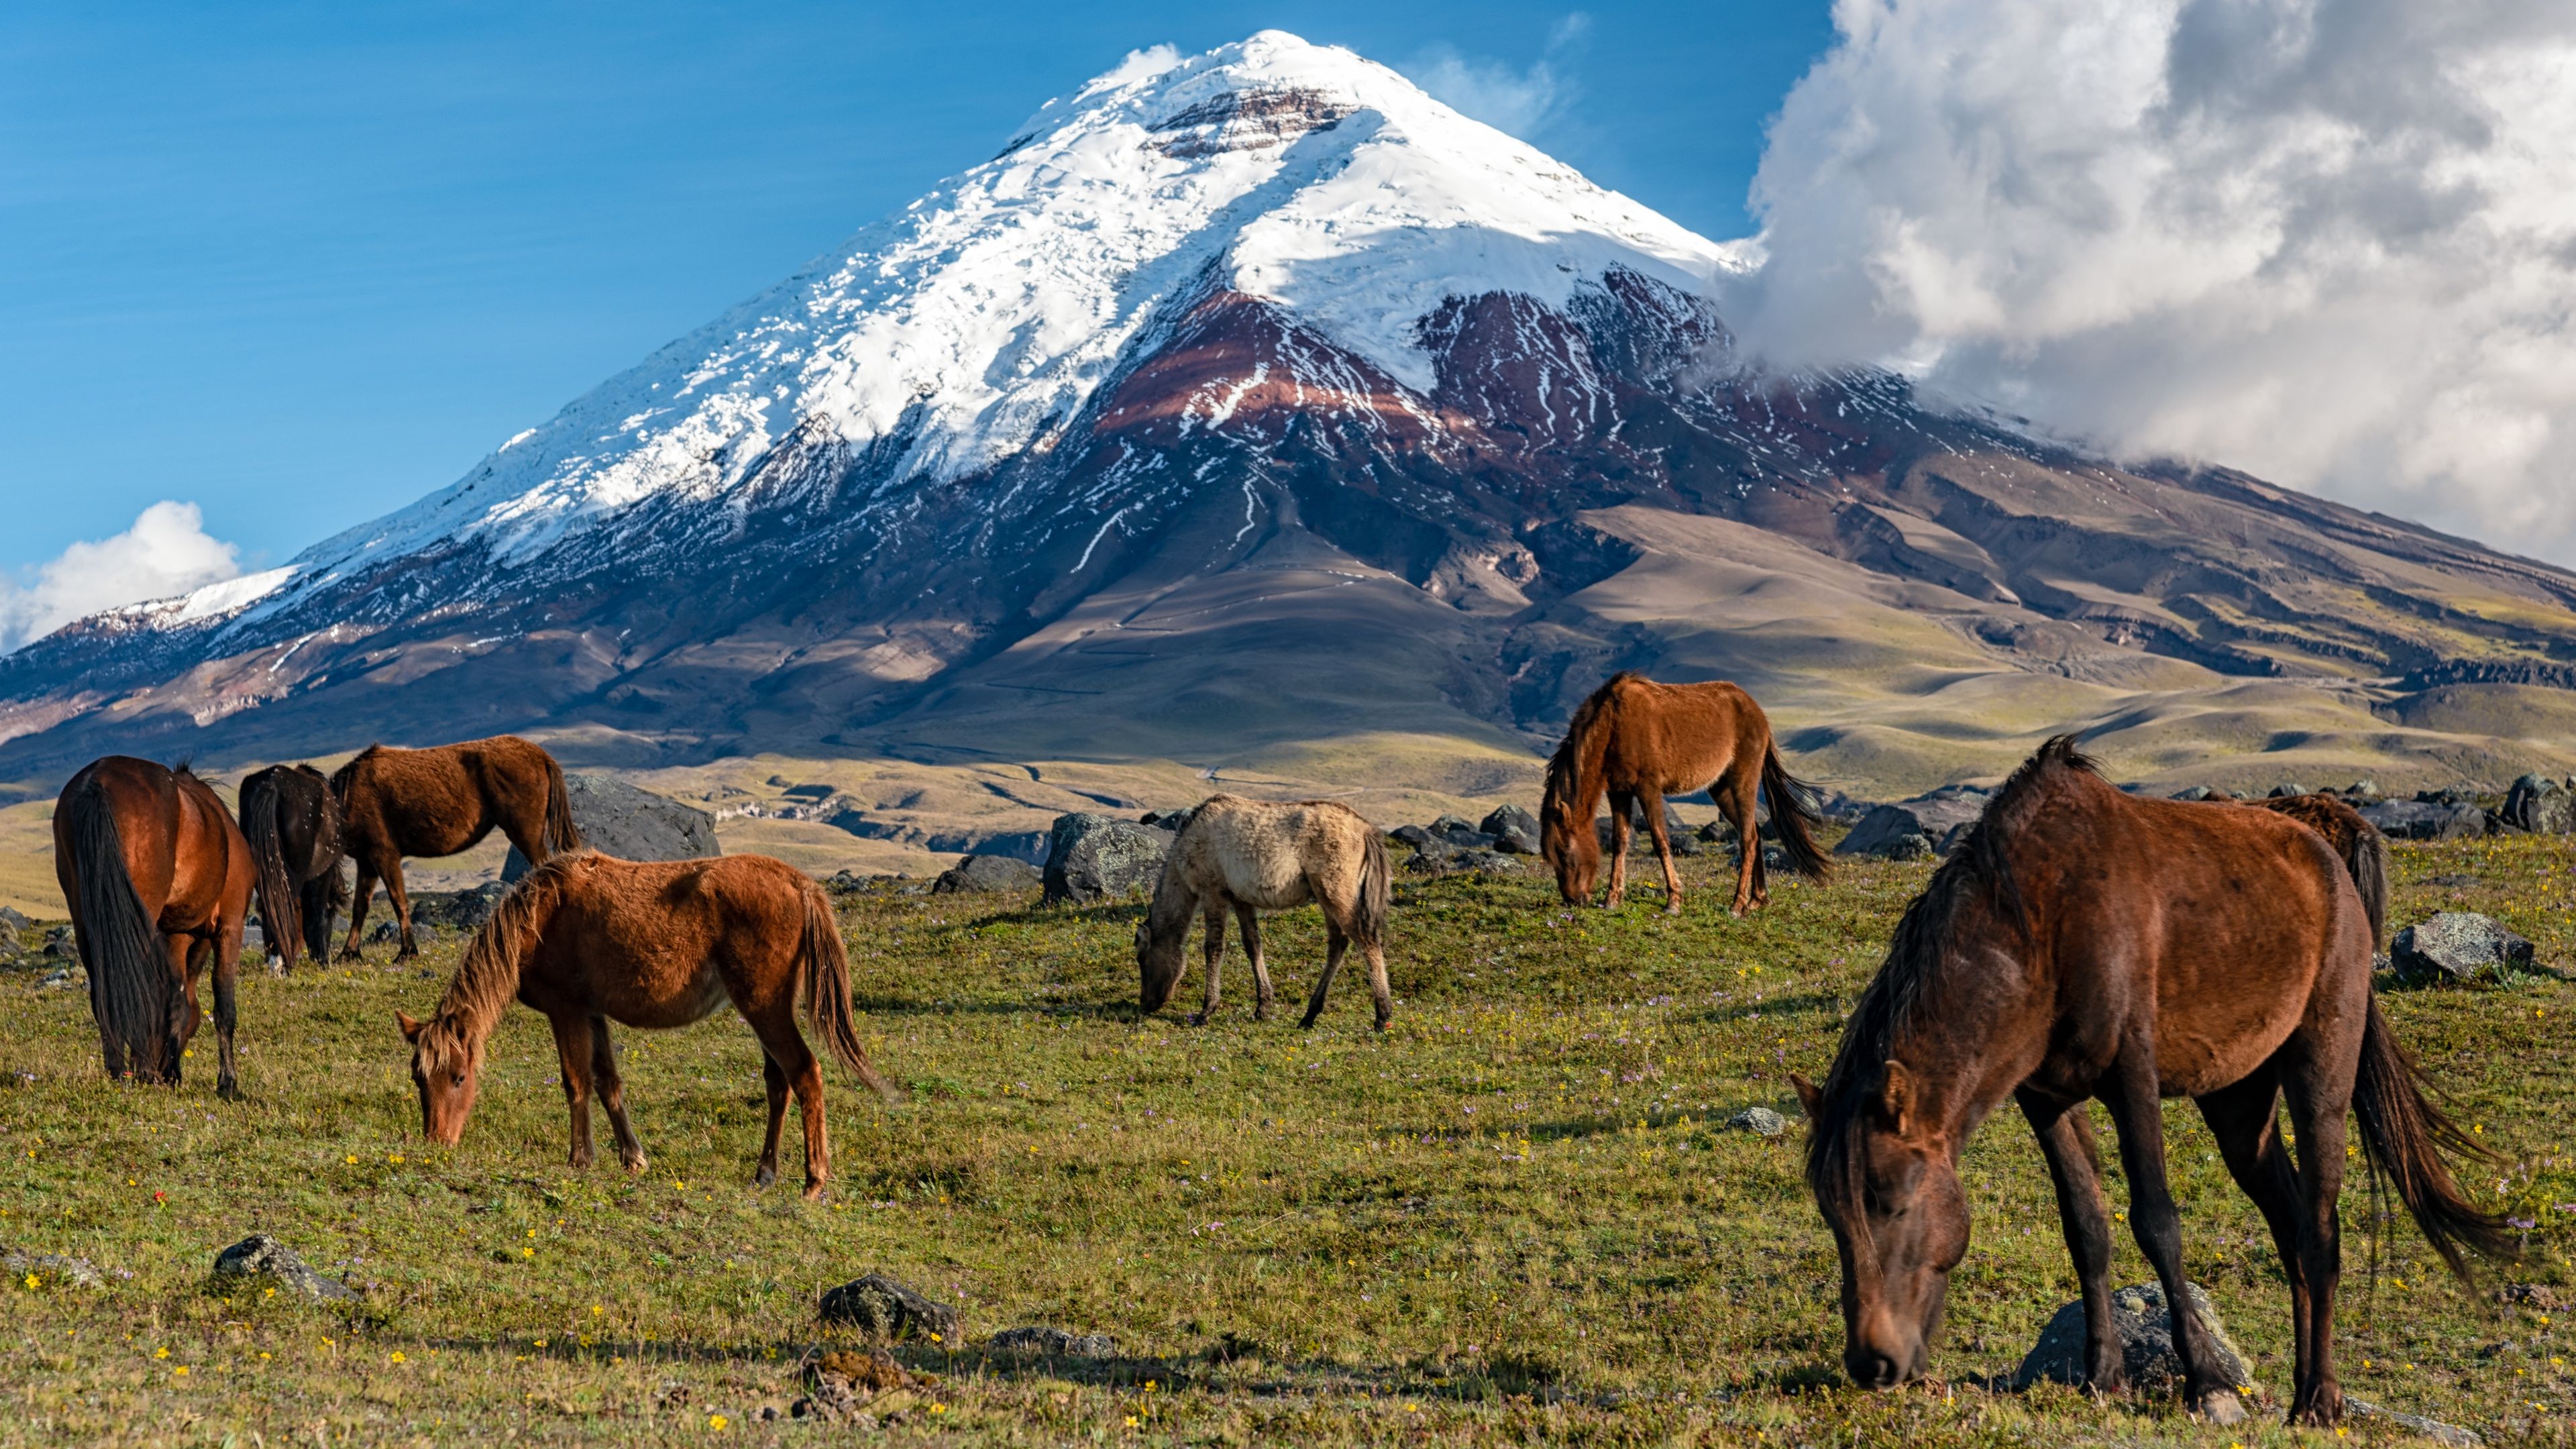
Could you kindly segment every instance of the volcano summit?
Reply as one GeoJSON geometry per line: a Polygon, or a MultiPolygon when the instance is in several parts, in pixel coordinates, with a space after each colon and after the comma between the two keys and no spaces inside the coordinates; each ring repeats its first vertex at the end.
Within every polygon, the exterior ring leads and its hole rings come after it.
{"type": "Polygon", "coordinates": [[[549,733],[573,761],[673,766],[755,751],[968,762],[1138,758],[1210,766],[1433,741],[1524,758],[1609,669],[1736,678],[1766,701],[1805,773],[1854,791],[1904,791],[2004,770],[2042,734],[2073,728],[2126,775],[2224,783],[2371,771],[2391,786],[2576,768],[2576,575],[2214,469],[2114,466],[1979,410],[1931,405],[1888,372],[1765,374],[1734,355],[1723,315],[1761,252],[1702,238],[1351,54],[1269,31],[1191,59],[1145,54],[1042,109],[991,158],[505,444],[451,487],[259,575],[82,620],[0,661],[0,778],[50,782],[104,749],[244,762],[517,729],[549,733]]]}

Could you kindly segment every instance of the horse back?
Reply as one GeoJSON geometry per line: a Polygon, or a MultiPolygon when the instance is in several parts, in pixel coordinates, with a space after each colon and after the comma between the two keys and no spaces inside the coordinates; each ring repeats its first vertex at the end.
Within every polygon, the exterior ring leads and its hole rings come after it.
{"type": "Polygon", "coordinates": [[[522,967],[521,998],[541,1012],[560,1008],[604,1015],[629,1025],[648,1028],[675,1027],[702,1019],[730,996],[741,1006],[781,989],[794,996],[793,968],[804,925],[806,878],[785,863],[754,854],[664,862],[633,862],[587,852],[559,857],[546,866],[560,881],[558,898],[538,943],[522,967]]]}
{"type": "Polygon", "coordinates": [[[1376,829],[1355,811],[1336,801],[1263,802],[1218,795],[1198,807],[1175,847],[1186,882],[1201,899],[1218,890],[1232,900],[1261,909],[1284,909],[1357,886],[1365,867],[1366,846],[1376,829]]]}
{"type": "Polygon", "coordinates": [[[1759,768],[1771,739],[1767,718],[1745,690],[1728,681],[1668,685],[1628,674],[1613,681],[1608,719],[1612,733],[1607,757],[1612,781],[1659,795],[1688,793],[1705,787],[1738,768],[1759,768]]]}

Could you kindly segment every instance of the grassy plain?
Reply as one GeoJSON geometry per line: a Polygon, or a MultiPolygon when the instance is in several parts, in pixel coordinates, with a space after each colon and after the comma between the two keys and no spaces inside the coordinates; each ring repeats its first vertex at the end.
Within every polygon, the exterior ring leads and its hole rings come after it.
{"type": "MultiPolygon", "coordinates": [[[[114,1089],[100,1080],[82,993],[0,977],[0,1243],[85,1257],[107,1276],[95,1290],[39,1274],[0,1285],[0,1443],[839,1443],[855,1431],[761,1416],[792,1401],[799,1355],[842,1339],[815,1321],[819,1289],[879,1269],[963,1306],[967,1341],[901,1350],[943,1381],[879,1434],[895,1443],[1492,1443],[1860,1445],[2359,1443],[2404,1437],[2365,1419],[2343,1440],[2257,1425],[2209,1431],[2161,1400],[1989,1392],[2074,1287],[2035,1150],[2002,1120],[1974,1141],[1964,1171],[1977,1226],[1934,1366],[1949,1386],[1870,1396],[1840,1383],[1833,1251],[1797,1180],[1797,1133],[1772,1141],[1721,1126],[1749,1104],[1795,1113],[1787,1071],[1819,1072],[1924,865],[1857,864],[1828,888],[1783,884],[1772,911],[1740,923],[1716,911],[1715,860],[1699,859],[1691,913],[1668,921],[1651,887],[1618,913],[1564,911],[1539,877],[1400,882],[1394,1031],[1369,1034],[1364,984],[1347,978],[1317,1031],[1292,1025],[1322,948],[1312,910],[1275,918],[1267,933],[1286,1018],[1255,1024],[1239,956],[1216,1025],[1133,1021],[1132,906],[1056,912],[999,899],[863,893],[844,907],[872,1054],[913,1096],[889,1111],[833,1073],[834,1193],[820,1206],[747,1185],[762,1115],[756,1047],[730,1013],[680,1032],[620,1036],[650,1171],[569,1170],[552,1047],[540,1020],[515,1010],[496,1037],[477,1115],[458,1150],[425,1149],[393,1011],[434,1002],[458,943],[434,944],[423,970],[383,963],[245,980],[245,1103],[215,1100],[205,1037],[180,1090],[114,1089]],[[323,1309],[209,1281],[216,1250],[261,1229],[368,1290],[358,1310],[323,1309]],[[1030,1322],[1115,1335],[1123,1357],[1019,1363],[979,1347],[993,1331],[1030,1322]]],[[[2403,1224],[2383,1234],[2375,1283],[2357,1236],[2341,1353],[2349,1393],[2477,1429],[2492,1443],[2569,1444],[2576,1394],[2564,1317],[2450,1283],[2403,1224]]],[[[2487,991],[2389,991],[2391,1018],[2506,1164],[2473,1180],[2532,1228],[2527,1263],[2496,1276],[2576,1300],[2575,985],[2546,976],[2487,991]]],[[[2287,1391],[2288,1319],[2272,1251],[2187,1106],[2169,1116],[2190,1261],[2275,1396],[2287,1391]]],[[[2529,839],[2398,849],[2400,922],[2447,905],[2494,912],[2563,966],[2576,952],[2567,848],[2529,839]]],[[[2118,1281],[2151,1276],[2123,1242],[2118,1281]]]]}

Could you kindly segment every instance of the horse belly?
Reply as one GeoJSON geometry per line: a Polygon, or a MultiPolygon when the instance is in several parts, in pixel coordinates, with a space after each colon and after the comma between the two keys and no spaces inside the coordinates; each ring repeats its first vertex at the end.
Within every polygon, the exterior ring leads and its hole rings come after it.
{"type": "MultiPolygon", "coordinates": [[[[2223,966],[2173,972],[2160,978],[2156,1055],[2161,1090],[2165,1096],[2200,1096],[2234,1084],[2269,1060],[2304,1018],[2313,984],[2314,969],[2248,970],[2242,961],[2233,972],[2223,966]]],[[[2285,967],[2292,961],[2276,958],[2285,967]]]]}

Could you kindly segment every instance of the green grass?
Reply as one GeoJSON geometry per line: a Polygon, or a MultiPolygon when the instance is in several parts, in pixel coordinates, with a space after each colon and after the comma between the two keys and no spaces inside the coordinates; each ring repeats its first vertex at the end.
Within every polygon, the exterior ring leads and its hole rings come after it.
{"type": "MultiPolygon", "coordinates": [[[[779,1188],[748,1186],[762,1114],[756,1047],[730,1013],[675,1034],[620,1034],[649,1173],[568,1169],[552,1047],[540,1019],[515,1009],[496,1038],[478,1112],[459,1150],[425,1150],[393,1010],[433,1003],[457,945],[432,946],[427,971],[382,964],[245,981],[245,1103],[215,1101],[207,1036],[178,1091],[104,1084],[82,994],[0,977],[0,1241],[90,1259],[108,1286],[10,1283],[0,1340],[0,1442],[257,1443],[468,1441],[838,1442],[853,1431],[757,1417],[794,1399],[799,1355],[842,1338],[815,1320],[819,1289],[879,1269],[964,1307],[968,1341],[900,1350],[943,1382],[883,1434],[960,1443],[2261,1444],[2334,1441],[2276,1427],[2205,1431],[2164,1400],[1989,1392],[2074,1287],[2036,1154],[2018,1123],[1999,1119],[1973,1143],[1964,1171],[1977,1228],[1933,1365],[1950,1387],[1868,1396],[1841,1383],[1832,1245],[1798,1183],[1798,1134],[1771,1142],[1718,1125],[1747,1104],[1795,1112],[1787,1071],[1818,1073],[1923,866],[1859,865],[1825,890],[1787,883],[1762,917],[1728,920],[1705,857],[1691,915],[1668,922],[1651,887],[1620,913],[1563,911],[1539,878],[1399,884],[1395,1030],[1371,1036],[1364,981],[1347,975],[1316,1032],[1292,1025],[1322,948],[1311,909],[1266,927],[1285,1019],[1255,1024],[1239,955],[1216,1026],[1133,1022],[1132,907],[1046,913],[995,900],[863,895],[845,910],[872,1054],[914,1097],[887,1111],[833,1071],[834,1191],[820,1206],[798,1202],[795,1126],[779,1188]],[[215,1251],[261,1229],[369,1290],[361,1310],[327,1310],[210,1282],[215,1251]],[[984,1357],[986,1335],[1029,1322],[1116,1335],[1125,1359],[1024,1365],[984,1357]]],[[[2493,1443],[2568,1443],[2576,1399],[2563,1326],[2454,1286],[2404,1226],[2384,1234],[2375,1287],[2357,1234],[2340,1357],[2351,1394],[2479,1429],[2493,1443]]],[[[2576,987],[2549,977],[2490,991],[2390,991],[2396,1027],[2511,1167],[2475,1179],[2536,1227],[2529,1262],[2500,1276],[2571,1296],[2576,1162],[2568,1153],[2576,987]]],[[[2288,1310],[2271,1249],[2187,1106],[2169,1116],[2189,1260],[2276,1397],[2287,1390],[2288,1310]]],[[[2495,912],[2563,964],[2576,944],[2566,847],[2524,840],[2398,850],[2400,922],[2444,905],[2495,912]]],[[[2124,1241],[2117,1281],[2151,1276],[2124,1241]]],[[[2359,1420],[2348,1443],[2392,1438],[2359,1420]]]]}

